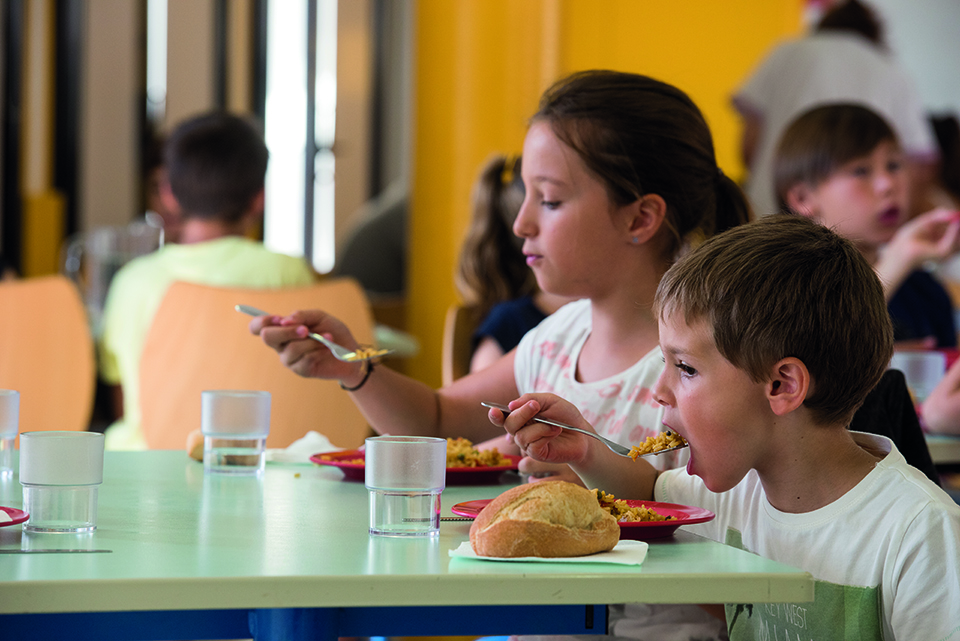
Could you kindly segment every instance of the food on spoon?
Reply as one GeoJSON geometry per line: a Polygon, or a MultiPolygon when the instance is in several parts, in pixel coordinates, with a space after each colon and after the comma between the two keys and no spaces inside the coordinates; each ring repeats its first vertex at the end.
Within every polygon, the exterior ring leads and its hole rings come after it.
{"type": "Polygon", "coordinates": [[[601,508],[593,492],[575,484],[563,481],[541,481],[515,487],[503,493],[482,509],[470,529],[470,540],[475,553],[482,556],[501,557],[569,557],[593,554],[610,550],[617,544],[621,531],[614,517],[601,508]]]}
{"type": "Polygon", "coordinates": [[[633,460],[644,454],[654,453],[687,445],[687,441],[680,435],[672,431],[658,433],[656,436],[647,437],[645,441],[639,445],[631,447],[629,455],[633,460]]]}
{"type": "Polygon", "coordinates": [[[619,522],[653,522],[677,520],[674,516],[662,515],[642,504],[637,507],[630,507],[625,500],[617,499],[613,495],[594,488],[593,492],[601,508],[608,512],[619,522]]]}
{"type": "Polygon", "coordinates": [[[378,349],[370,347],[358,347],[352,354],[346,357],[347,361],[365,360],[382,356],[390,351],[386,349],[378,349]]]}

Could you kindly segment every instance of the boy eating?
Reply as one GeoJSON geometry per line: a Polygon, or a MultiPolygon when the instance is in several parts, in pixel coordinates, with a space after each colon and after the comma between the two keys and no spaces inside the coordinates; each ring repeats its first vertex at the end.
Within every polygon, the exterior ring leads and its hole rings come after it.
{"type": "Polygon", "coordinates": [[[664,426],[684,436],[691,446],[688,467],[659,473],[647,463],[618,457],[592,438],[529,420],[538,415],[590,429],[574,406],[551,394],[527,394],[510,403],[509,417],[491,409],[490,420],[503,425],[526,455],[549,462],[570,464],[586,483],[622,497],[704,506],[717,514],[716,520],[690,528],[697,533],[810,572],[816,580],[815,602],[781,605],[727,604],[726,617],[730,638],[895,638],[960,639],[956,607],[960,600],[960,509],[944,492],[906,462],[889,439],[846,430],[851,417],[884,372],[892,352],[892,331],[879,279],[851,242],[803,217],[777,215],[731,230],[703,243],[668,271],[658,289],[655,304],[666,367],[652,393],[664,409],[664,426]]]}

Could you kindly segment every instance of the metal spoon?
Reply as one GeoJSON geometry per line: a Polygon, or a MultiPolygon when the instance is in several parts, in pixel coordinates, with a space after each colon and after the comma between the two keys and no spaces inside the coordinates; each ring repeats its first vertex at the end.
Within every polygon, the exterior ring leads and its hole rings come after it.
{"type": "MultiPolygon", "coordinates": [[[[621,456],[635,458],[630,455],[631,449],[608,439],[596,433],[555,421],[535,416],[532,420],[538,422],[581,433],[598,440],[608,447],[613,452],[621,456]]],[[[510,414],[512,410],[506,406],[501,404],[489,402],[481,402],[482,406],[499,410],[506,415],[510,414]]],[[[678,446],[638,455],[641,456],[647,456],[655,454],[660,454],[682,448],[688,446],[686,444],[678,446]]]]}
{"type": "MultiPolygon", "coordinates": [[[[370,354],[352,351],[340,345],[333,342],[319,334],[311,332],[307,336],[325,345],[330,351],[336,359],[345,362],[358,362],[381,357],[390,354],[394,350],[373,350],[370,354]]],[[[251,306],[239,304],[235,306],[236,311],[247,314],[251,316],[267,316],[272,315],[267,312],[263,311],[251,306]]]]}

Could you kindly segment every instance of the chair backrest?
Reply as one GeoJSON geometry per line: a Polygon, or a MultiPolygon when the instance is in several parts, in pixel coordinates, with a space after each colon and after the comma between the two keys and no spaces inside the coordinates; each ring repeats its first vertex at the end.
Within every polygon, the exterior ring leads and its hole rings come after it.
{"type": "Polygon", "coordinates": [[[271,392],[271,427],[267,447],[285,447],[312,429],[328,437],[333,444],[342,447],[359,447],[369,432],[368,424],[349,397],[334,381],[301,378],[282,365],[276,353],[247,331],[250,318],[233,310],[236,304],[247,304],[275,314],[286,314],[299,309],[325,309],[344,321],[360,343],[372,343],[373,321],[366,295],[356,282],[347,278],[334,278],[306,287],[271,290],[213,287],[179,282],[173,284],[165,295],[149,331],[141,359],[140,373],[141,425],[150,449],[182,449],[188,433],[201,428],[201,391],[209,389],[239,389],[262,390],[271,392]]]}
{"type": "Polygon", "coordinates": [[[20,431],[53,430],[79,431],[88,429],[94,401],[96,377],[93,339],[81,299],[74,285],[61,275],[0,282],[0,388],[20,391],[20,431]]]}
{"type": "Polygon", "coordinates": [[[442,384],[445,386],[469,373],[472,352],[471,339],[476,326],[476,313],[473,307],[458,305],[454,305],[447,309],[442,344],[442,384]]]}

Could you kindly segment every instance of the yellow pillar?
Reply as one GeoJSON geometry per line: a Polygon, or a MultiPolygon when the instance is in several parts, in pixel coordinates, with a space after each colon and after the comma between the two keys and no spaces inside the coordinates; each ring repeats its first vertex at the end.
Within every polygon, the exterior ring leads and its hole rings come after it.
{"type": "Polygon", "coordinates": [[[25,70],[23,84],[23,123],[21,148],[23,219],[22,233],[23,255],[23,276],[36,276],[58,272],[59,251],[64,229],[64,199],[52,186],[54,67],[54,2],[50,0],[31,0],[26,6],[25,70]]]}

